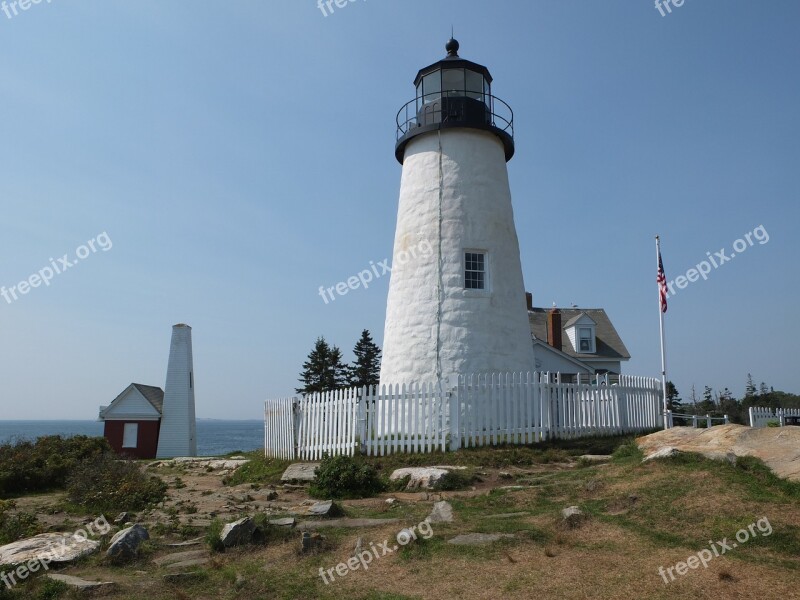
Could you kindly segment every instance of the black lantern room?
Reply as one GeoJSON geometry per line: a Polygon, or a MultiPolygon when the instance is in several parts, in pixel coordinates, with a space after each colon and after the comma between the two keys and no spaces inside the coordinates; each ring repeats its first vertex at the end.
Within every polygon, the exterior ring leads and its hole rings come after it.
{"type": "Polygon", "coordinates": [[[514,153],[513,128],[513,112],[507,104],[491,94],[492,77],[486,67],[458,57],[459,43],[452,38],[446,43],[447,57],[419,71],[415,79],[416,97],[401,108],[397,116],[397,139],[395,152],[397,160],[402,164],[406,145],[414,136],[433,131],[454,127],[482,129],[493,133],[503,141],[506,160],[510,160],[514,153]]]}

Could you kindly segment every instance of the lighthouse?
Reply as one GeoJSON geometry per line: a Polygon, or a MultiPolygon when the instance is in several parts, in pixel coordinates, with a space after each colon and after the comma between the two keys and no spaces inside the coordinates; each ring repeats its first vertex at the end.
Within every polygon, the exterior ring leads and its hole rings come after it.
{"type": "Polygon", "coordinates": [[[395,155],[402,169],[392,268],[387,304],[380,381],[384,384],[436,383],[443,387],[457,375],[474,373],[528,371],[534,368],[533,349],[506,162],[514,155],[513,112],[508,105],[492,94],[492,77],[486,67],[459,57],[459,43],[451,38],[446,45],[447,57],[419,71],[414,81],[416,95],[398,113],[395,155]],[[432,248],[432,252],[421,252],[420,248],[432,248]]]}
{"type": "Polygon", "coordinates": [[[173,326],[166,380],[163,399],[163,406],[156,458],[167,458],[191,456],[197,456],[195,401],[191,327],[184,324],[178,324],[173,326]]]}

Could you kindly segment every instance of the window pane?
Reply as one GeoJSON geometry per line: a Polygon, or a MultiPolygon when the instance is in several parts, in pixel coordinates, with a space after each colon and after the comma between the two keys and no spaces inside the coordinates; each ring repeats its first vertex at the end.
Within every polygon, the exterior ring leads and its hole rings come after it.
{"type": "Polygon", "coordinates": [[[122,448],[136,448],[138,439],[138,423],[125,423],[124,426],[123,441],[122,448]]]}
{"type": "Polygon", "coordinates": [[[470,70],[466,70],[466,84],[467,96],[474,99],[483,100],[483,95],[484,79],[481,74],[470,70]]]}
{"type": "Polygon", "coordinates": [[[485,289],[485,255],[482,253],[475,253],[467,252],[465,255],[465,289],[485,289]]]}
{"type": "Polygon", "coordinates": [[[442,72],[442,84],[446,95],[457,96],[463,96],[465,89],[464,69],[447,69],[442,72]]]}
{"type": "Polygon", "coordinates": [[[423,85],[424,103],[429,103],[437,100],[440,98],[441,90],[441,71],[436,71],[423,77],[423,85]]]}

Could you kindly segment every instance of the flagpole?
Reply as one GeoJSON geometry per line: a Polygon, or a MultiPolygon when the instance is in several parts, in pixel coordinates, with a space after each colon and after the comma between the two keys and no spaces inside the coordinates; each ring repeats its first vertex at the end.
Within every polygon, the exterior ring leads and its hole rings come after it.
{"type": "MultiPolygon", "coordinates": [[[[661,305],[661,298],[659,289],[659,302],[658,306],[660,330],[661,362],[662,372],[661,370],[662,386],[663,412],[664,424],[664,429],[668,429],[668,408],[666,378],[666,357],[665,346],[664,323],[664,314],[661,305]]],[[[660,237],[655,235],[657,254],[657,268],[659,268],[661,255],[660,250],[660,237]]]]}

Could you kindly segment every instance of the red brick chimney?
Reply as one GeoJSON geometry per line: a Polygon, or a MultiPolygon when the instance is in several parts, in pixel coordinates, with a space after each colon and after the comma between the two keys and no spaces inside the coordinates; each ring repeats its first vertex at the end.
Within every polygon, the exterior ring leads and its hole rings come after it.
{"type": "Polygon", "coordinates": [[[547,328],[548,344],[553,347],[559,350],[562,350],[562,328],[561,313],[556,307],[547,312],[547,328]]]}

